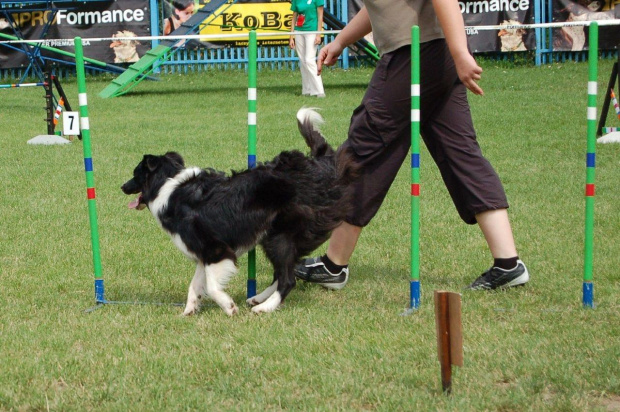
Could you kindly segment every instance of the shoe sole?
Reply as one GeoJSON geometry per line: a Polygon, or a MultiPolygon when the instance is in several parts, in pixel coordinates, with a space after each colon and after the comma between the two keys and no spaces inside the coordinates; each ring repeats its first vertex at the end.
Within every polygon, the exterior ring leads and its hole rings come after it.
{"type": "Polygon", "coordinates": [[[526,271],[518,277],[507,283],[503,285],[498,287],[497,289],[503,289],[511,287],[522,286],[524,286],[529,280],[529,273],[526,271]]]}
{"type": "Polygon", "coordinates": [[[327,289],[334,290],[340,290],[345,287],[346,284],[348,279],[344,281],[346,282],[338,283],[317,283],[321,286],[327,289]]]}
{"type": "Polygon", "coordinates": [[[520,276],[503,285],[493,288],[480,286],[480,287],[473,288],[470,286],[463,288],[466,290],[478,291],[479,290],[493,290],[506,289],[511,287],[515,287],[524,286],[529,280],[529,273],[526,269],[520,276]]]}

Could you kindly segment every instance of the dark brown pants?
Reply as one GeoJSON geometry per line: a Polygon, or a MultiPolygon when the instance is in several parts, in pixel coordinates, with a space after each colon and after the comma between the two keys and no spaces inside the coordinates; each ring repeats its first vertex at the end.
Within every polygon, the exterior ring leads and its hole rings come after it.
{"type": "MultiPolygon", "coordinates": [[[[476,223],[475,215],[484,211],[507,208],[508,204],[502,185],[495,171],[483,155],[477,142],[467,98],[466,88],[458,79],[454,63],[444,40],[436,40],[422,44],[420,52],[421,74],[421,134],[428,150],[438,166],[445,184],[462,219],[469,224],[476,223]]],[[[348,223],[358,226],[366,226],[378,211],[405,158],[410,154],[411,132],[411,96],[410,47],[406,46],[381,57],[361,104],[353,113],[348,138],[343,144],[352,147],[359,162],[363,165],[361,178],[355,183],[354,210],[347,219],[348,223]]]]}

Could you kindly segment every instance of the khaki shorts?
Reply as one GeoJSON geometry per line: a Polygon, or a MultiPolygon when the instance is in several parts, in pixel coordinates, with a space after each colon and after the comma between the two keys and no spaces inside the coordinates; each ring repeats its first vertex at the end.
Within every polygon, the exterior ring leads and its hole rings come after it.
{"type": "MultiPolygon", "coordinates": [[[[458,79],[452,58],[444,40],[436,40],[421,44],[421,109],[421,135],[440,172],[460,216],[468,224],[476,223],[475,215],[484,211],[507,208],[508,204],[502,184],[492,166],[482,154],[477,142],[467,98],[466,88],[458,79]]],[[[381,57],[362,102],[353,113],[347,140],[342,144],[352,147],[358,162],[362,164],[362,176],[354,184],[354,201],[353,212],[345,219],[348,223],[358,226],[366,226],[378,211],[403,162],[410,153],[411,136],[410,63],[410,47],[406,46],[381,57]]]]}

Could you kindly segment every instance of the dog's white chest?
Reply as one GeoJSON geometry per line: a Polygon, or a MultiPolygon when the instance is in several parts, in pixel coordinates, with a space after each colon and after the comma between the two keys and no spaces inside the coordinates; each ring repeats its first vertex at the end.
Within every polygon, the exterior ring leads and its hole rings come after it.
{"type": "Polygon", "coordinates": [[[193,260],[197,260],[197,256],[187,248],[186,244],[184,243],[179,234],[170,234],[173,244],[189,258],[193,260]]]}

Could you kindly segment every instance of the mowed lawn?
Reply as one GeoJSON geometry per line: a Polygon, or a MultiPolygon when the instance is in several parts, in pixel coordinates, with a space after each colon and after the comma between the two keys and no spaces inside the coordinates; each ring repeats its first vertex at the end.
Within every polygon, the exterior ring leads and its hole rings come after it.
{"type": "MultiPolygon", "coordinates": [[[[351,278],[346,288],[335,293],[300,281],[279,311],[256,317],[245,304],[247,260],[239,259],[239,273],[227,288],[241,309],[231,318],[209,301],[195,317],[180,316],[193,268],[147,211],[137,212],[126,207],[131,198],[119,190],[145,153],[181,152],[188,164],[227,171],[244,169],[247,162],[247,75],[239,70],[166,75],[158,82],[144,82],[126,96],[104,100],[97,96],[112,78],[89,77],[87,83],[102,268],[107,300],[141,304],[110,304],[88,313],[95,306],[93,265],[82,142],[59,146],[33,146],[25,142],[46,131],[43,90],[31,88],[0,91],[0,411],[149,411],[352,410],[549,411],[620,411],[620,144],[597,144],[594,240],[594,310],[581,305],[584,259],[587,74],[586,63],[565,63],[535,67],[483,61],[483,97],[469,96],[481,147],[503,180],[511,206],[509,210],[519,251],[532,276],[526,287],[497,292],[461,291],[492,263],[480,230],[461,222],[426,148],[421,153],[420,241],[422,302],[418,311],[401,317],[409,303],[410,231],[410,165],[405,162],[380,212],[363,233],[351,263],[351,278]],[[433,290],[462,292],[464,366],[454,370],[452,396],[442,395],[435,334],[433,290]]],[[[295,113],[302,106],[319,107],[326,120],[323,130],[335,146],[345,139],[352,110],[358,105],[373,70],[328,70],[324,75],[326,99],[302,98],[299,72],[261,70],[258,74],[258,159],[268,159],[285,149],[307,150],[296,128],[295,113]]],[[[271,283],[271,268],[258,251],[258,290],[271,283]]],[[[613,62],[604,59],[599,66],[599,110],[613,62]]],[[[61,79],[74,110],[78,107],[76,79],[61,79]]],[[[620,126],[620,120],[610,110],[607,126],[620,126]]]]}

